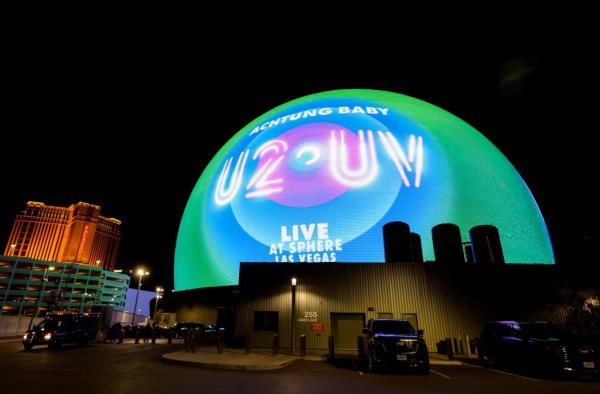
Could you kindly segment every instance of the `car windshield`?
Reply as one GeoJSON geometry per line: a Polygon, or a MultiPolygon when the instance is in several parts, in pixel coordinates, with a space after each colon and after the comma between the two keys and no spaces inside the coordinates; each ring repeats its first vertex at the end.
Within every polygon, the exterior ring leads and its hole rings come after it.
{"type": "Polygon", "coordinates": [[[45,330],[58,328],[62,325],[62,321],[60,320],[51,320],[45,319],[36,326],[40,329],[45,329],[45,330]]]}
{"type": "Polygon", "coordinates": [[[556,338],[560,338],[564,336],[562,330],[556,326],[546,323],[522,323],[521,327],[524,334],[529,337],[543,339],[556,338]]]}
{"type": "Polygon", "coordinates": [[[372,330],[374,333],[391,334],[414,334],[414,329],[408,321],[398,320],[378,320],[372,322],[372,330]]]}

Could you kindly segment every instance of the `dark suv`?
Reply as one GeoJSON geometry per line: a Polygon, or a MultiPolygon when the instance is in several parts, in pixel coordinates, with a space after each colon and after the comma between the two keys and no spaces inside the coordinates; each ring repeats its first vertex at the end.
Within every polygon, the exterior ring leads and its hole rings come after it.
{"type": "Polygon", "coordinates": [[[50,314],[43,320],[25,333],[22,340],[25,350],[31,350],[34,345],[48,345],[49,348],[56,348],[65,343],[71,343],[84,344],[91,340],[95,339],[98,330],[99,314],[68,314],[50,314]]]}
{"type": "Polygon", "coordinates": [[[370,319],[363,331],[363,335],[361,357],[366,359],[369,371],[373,371],[379,366],[388,365],[396,367],[403,367],[418,373],[425,374],[429,373],[429,356],[427,347],[423,337],[423,331],[420,330],[416,332],[408,321],[400,319],[370,319]]]}
{"type": "Polygon", "coordinates": [[[492,321],[488,321],[484,326],[481,333],[478,352],[482,362],[490,366],[507,367],[516,367],[530,370],[533,372],[556,375],[563,375],[584,373],[597,376],[600,369],[600,355],[598,349],[594,349],[558,327],[548,322],[492,321]]]}

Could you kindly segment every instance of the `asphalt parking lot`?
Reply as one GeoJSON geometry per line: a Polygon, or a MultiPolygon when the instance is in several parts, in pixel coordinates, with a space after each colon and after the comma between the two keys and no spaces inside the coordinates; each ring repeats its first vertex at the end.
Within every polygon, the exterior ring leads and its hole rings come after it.
{"type": "Polygon", "coordinates": [[[435,365],[428,376],[409,375],[388,371],[374,374],[365,372],[362,366],[352,359],[339,360],[333,363],[300,360],[283,369],[270,371],[226,371],[166,364],[160,361],[160,355],[182,349],[182,345],[122,344],[93,344],[83,347],[67,346],[54,352],[42,347],[26,353],[19,342],[0,343],[0,366],[2,373],[2,392],[26,393],[52,392],[71,393],[195,393],[199,392],[216,393],[379,393],[387,391],[409,393],[551,393],[600,393],[600,382],[586,379],[571,381],[559,381],[543,379],[468,365],[435,365]]]}

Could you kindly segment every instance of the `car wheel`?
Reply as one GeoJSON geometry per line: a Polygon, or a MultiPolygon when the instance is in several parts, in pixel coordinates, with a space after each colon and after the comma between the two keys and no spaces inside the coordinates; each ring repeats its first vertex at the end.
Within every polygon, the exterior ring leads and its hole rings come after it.
{"type": "Polygon", "coordinates": [[[30,344],[29,342],[27,343],[23,343],[24,348],[26,351],[30,351],[31,350],[33,346],[31,342],[30,344]]]}
{"type": "Polygon", "coordinates": [[[59,341],[55,340],[48,343],[48,348],[51,349],[56,349],[60,348],[61,344],[59,341]]]}
{"type": "Polygon", "coordinates": [[[496,367],[496,362],[497,364],[496,358],[495,356],[491,354],[486,354],[487,358],[483,358],[484,365],[487,367],[496,367]]]}
{"type": "Polygon", "coordinates": [[[422,375],[428,375],[429,373],[430,367],[429,363],[425,363],[420,365],[419,365],[417,369],[417,374],[422,375]]]}

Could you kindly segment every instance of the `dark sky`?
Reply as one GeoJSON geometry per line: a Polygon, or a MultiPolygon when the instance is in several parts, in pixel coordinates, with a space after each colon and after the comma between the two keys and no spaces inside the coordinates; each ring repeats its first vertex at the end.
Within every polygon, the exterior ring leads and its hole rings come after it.
{"type": "Polygon", "coordinates": [[[597,126],[598,63],[593,61],[589,36],[537,35],[484,44],[455,39],[406,49],[402,36],[395,38],[391,30],[385,43],[372,38],[332,41],[296,40],[284,46],[264,37],[237,42],[212,43],[204,38],[180,40],[170,36],[134,34],[105,40],[101,35],[64,41],[42,40],[20,48],[7,60],[10,72],[5,74],[1,147],[0,240],[4,248],[15,214],[24,208],[27,199],[64,206],[81,201],[100,204],[104,215],[123,220],[119,267],[128,269],[143,261],[152,271],[149,285],[157,284],[172,288],[173,253],[178,225],[188,197],[204,167],[221,146],[243,126],[272,107],[307,94],[338,88],[361,88],[382,89],[417,97],[447,110],[476,127],[506,155],[527,182],[544,215],[559,262],[576,264],[599,235],[593,223],[598,212],[595,194],[597,149],[593,139],[597,126]]]}

